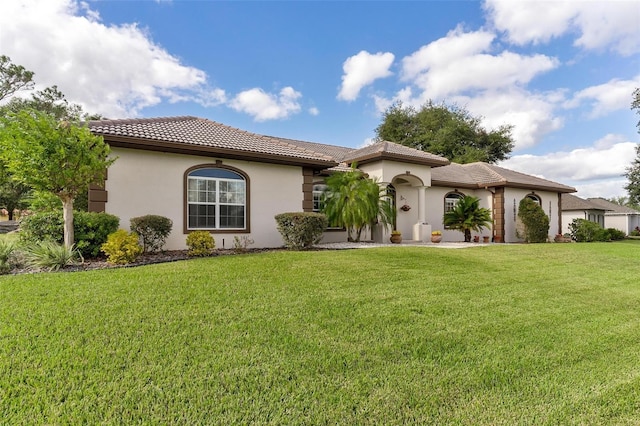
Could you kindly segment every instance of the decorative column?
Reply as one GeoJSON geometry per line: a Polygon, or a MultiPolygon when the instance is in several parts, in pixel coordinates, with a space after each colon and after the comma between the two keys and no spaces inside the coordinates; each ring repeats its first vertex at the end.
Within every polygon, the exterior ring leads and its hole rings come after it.
{"type": "Polygon", "coordinates": [[[418,222],[414,225],[413,234],[413,240],[421,241],[426,242],[430,241],[431,235],[431,225],[427,224],[426,219],[426,186],[422,186],[416,188],[418,192],[418,222]]]}

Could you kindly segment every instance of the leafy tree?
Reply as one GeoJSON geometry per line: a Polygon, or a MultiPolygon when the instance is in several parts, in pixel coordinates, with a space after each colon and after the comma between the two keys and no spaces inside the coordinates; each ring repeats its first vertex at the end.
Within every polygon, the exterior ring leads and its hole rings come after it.
{"type": "Polygon", "coordinates": [[[64,245],[70,247],[74,243],[73,226],[73,202],[80,193],[87,190],[90,183],[103,179],[107,168],[115,159],[109,159],[109,147],[102,138],[92,134],[88,128],[75,123],[57,120],[51,115],[36,110],[26,110],[0,117],[0,158],[16,180],[37,190],[47,191],[56,195],[62,201],[64,222],[64,245]]]}
{"type": "MultiPolygon", "coordinates": [[[[636,88],[633,94],[633,98],[631,106],[632,110],[636,110],[636,114],[640,115],[640,88],[636,88]]],[[[640,134],[640,119],[637,124],[638,130],[640,134]]]]}
{"type": "Polygon", "coordinates": [[[518,217],[524,226],[524,241],[530,243],[541,243],[547,241],[550,222],[548,217],[540,205],[532,199],[525,197],[520,201],[518,211],[518,217]]]}
{"type": "MultiPolygon", "coordinates": [[[[629,168],[627,168],[625,175],[629,181],[625,187],[628,192],[629,198],[629,204],[639,206],[640,204],[640,143],[636,147],[636,157],[629,168]]],[[[639,116],[640,114],[640,88],[636,88],[633,94],[634,98],[631,105],[632,109],[634,109],[639,116]]],[[[640,134],[640,119],[637,124],[638,130],[640,134]]]]}
{"type": "Polygon", "coordinates": [[[100,115],[85,113],[80,105],[68,101],[63,93],[55,85],[33,93],[29,99],[18,98],[14,98],[8,103],[0,108],[4,115],[30,109],[40,111],[51,115],[59,120],[78,121],[92,120],[101,118],[100,115]]]}
{"type": "Polygon", "coordinates": [[[5,208],[8,212],[8,220],[14,220],[14,210],[23,210],[27,208],[28,204],[26,200],[26,196],[30,191],[29,187],[12,179],[5,166],[0,161],[0,208],[5,208]]]}
{"type": "Polygon", "coordinates": [[[12,64],[11,60],[8,56],[2,55],[0,57],[0,101],[11,96],[16,92],[20,90],[27,90],[32,88],[34,84],[33,79],[34,73],[25,69],[23,66],[12,64]]]}
{"type": "MultiPolygon", "coordinates": [[[[13,98],[7,103],[0,107],[0,116],[5,116],[25,110],[33,109],[49,114],[59,120],[65,120],[74,121],[101,118],[96,115],[89,115],[83,112],[80,105],[70,103],[56,86],[33,93],[30,98],[13,98]]],[[[30,187],[13,179],[12,175],[7,168],[0,164],[0,207],[6,208],[9,212],[9,218],[12,219],[14,209],[23,209],[33,202],[32,208],[36,208],[42,204],[43,198],[38,195],[42,191],[31,191],[30,187]],[[29,194],[35,195],[30,200],[26,200],[29,194]]],[[[27,90],[33,88],[33,72],[26,70],[23,66],[12,64],[9,57],[0,55],[0,100],[10,97],[20,90],[27,90]]],[[[81,194],[80,199],[85,210],[87,205],[86,194],[81,194]]],[[[56,204],[49,204],[61,208],[60,202],[58,199],[56,204]]],[[[79,208],[77,200],[75,206],[79,208]]]]}
{"type": "Polygon", "coordinates": [[[490,209],[479,207],[479,198],[467,195],[459,199],[454,208],[443,215],[443,223],[445,227],[463,232],[465,242],[471,242],[471,231],[479,232],[484,228],[489,228],[491,221],[491,214],[490,209]]]}
{"type": "Polygon", "coordinates": [[[390,141],[398,143],[445,157],[454,162],[465,163],[480,161],[492,163],[507,159],[514,146],[514,142],[511,133],[513,126],[503,125],[496,130],[488,131],[481,125],[481,117],[475,117],[463,108],[443,104],[436,105],[430,101],[418,110],[410,106],[405,106],[401,103],[396,103],[385,111],[382,122],[376,129],[377,139],[390,141]]]}
{"type": "Polygon", "coordinates": [[[625,186],[629,196],[629,204],[636,205],[640,205],[640,143],[636,147],[636,156],[631,165],[631,166],[626,169],[625,175],[629,182],[625,186]]]}
{"type": "Polygon", "coordinates": [[[395,220],[395,210],[391,199],[387,195],[386,188],[381,187],[375,180],[365,177],[361,171],[357,170],[355,165],[352,165],[352,169],[348,172],[332,174],[326,181],[327,188],[324,195],[324,204],[323,211],[331,226],[346,227],[349,241],[360,241],[362,231],[373,225],[378,221],[384,225],[392,225],[395,220]]]}

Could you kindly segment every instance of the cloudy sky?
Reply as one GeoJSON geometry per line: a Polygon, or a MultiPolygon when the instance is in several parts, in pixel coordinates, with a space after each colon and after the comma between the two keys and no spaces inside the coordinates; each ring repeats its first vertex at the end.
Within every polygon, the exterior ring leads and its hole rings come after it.
{"type": "Polygon", "coordinates": [[[623,173],[635,156],[635,147],[640,141],[636,126],[639,117],[630,110],[633,89],[640,86],[640,1],[394,1],[282,1],[123,1],[15,0],[0,3],[0,52],[34,72],[38,89],[56,84],[69,100],[81,104],[86,111],[114,118],[196,115],[257,133],[358,148],[370,141],[383,111],[395,101],[418,106],[429,100],[463,106],[476,116],[483,116],[486,128],[512,123],[517,147],[503,166],[577,187],[582,197],[625,195],[623,173]]]}

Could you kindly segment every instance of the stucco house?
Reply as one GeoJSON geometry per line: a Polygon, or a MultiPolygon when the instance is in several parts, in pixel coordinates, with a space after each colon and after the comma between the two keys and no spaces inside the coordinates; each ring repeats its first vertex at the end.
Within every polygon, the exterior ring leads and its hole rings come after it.
{"type": "Polygon", "coordinates": [[[637,227],[640,227],[640,211],[613,203],[603,198],[590,198],[584,199],[571,195],[567,194],[563,196],[563,222],[566,223],[566,230],[573,219],[580,218],[592,221],[598,223],[605,228],[614,228],[623,232],[627,235],[637,227]]]}
{"type": "Polygon", "coordinates": [[[570,233],[569,225],[576,219],[583,219],[596,223],[605,228],[605,214],[607,210],[606,208],[600,205],[593,203],[589,200],[584,199],[571,194],[562,194],[562,210],[563,234],[570,233]]]}
{"type": "MultiPolygon", "coordinates": [[[[516,230],[517,203],[525,196],[536,200],[550,217],[550,239],[562,228],[560,195],[576,191],[571,187],[485,163],[452,164],[445,158],[390,142],[380,142],[357,149],[255,134],[194,116],[143,119],[91,121],[89,126],[93,133],[103,136],[118,160],[109,168],[105,182],[90,187],[89,208],[93,211],[106,211],[119,217],[123,228],[128,229],[130,218],[150,214],[166,216],[173,220],[173,230],[167,241],[166,249],[185,249],[186,234],[194,230],[207,230],[215,237],[217,247],[232,247],[234,236],[250,236],[256,247],[278,247],[283,244],[274,219],[275,214],[294,211],[318,211],[326,177],[332,173],[346,170],[354,163],[361,170],[388,187],[394,195],[398,211],[396,228],[401,231],[405,240],[429,241],[431,230],[442,230],[446,241],[459,241],[463,238],[460,232],[443,229],[442,218],[444,211],[452,207],[462,195],[475,195],[493,214],[493,227],[483,233],[503,242],[517,241],[516,230]]],[[[330,228],[324,235],[323,242],[346,241],[346,231],[330,228]]],[[[388,243],[388,230],[375,227],[367,238],[388,243]]]]}

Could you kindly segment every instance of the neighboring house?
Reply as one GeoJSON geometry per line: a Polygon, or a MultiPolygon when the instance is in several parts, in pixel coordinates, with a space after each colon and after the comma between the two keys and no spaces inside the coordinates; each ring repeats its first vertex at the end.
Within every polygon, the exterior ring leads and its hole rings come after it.
{"type": "Polygon", "coordinates": [[[603,198],[588,198],[587,200],[593,204],[605,209],[604,220],[604,228],[614,228],[623,232],[627,235],[637,227],[640,227],[640,211],[634,209],[629,207],[613,203],[603,198]]]}
{"type": "Polygon", "coordinates": [[[605,215],[607,208],[571,194],[562,194],[562,221],[563,225],[562,232],[563,234],[570,233],[569,225],[576,219],[582,219],[597,223],[604,228],[605,224],[605,215]]]}
{"type": "MultiPolygon", "coordinates": [[[[551,222],[550,239],[561,229],[560,195],[576,191],[571,187],[484,163],[452,164],[445,158],[390,142],[380,142],[358,149],[260,135],[244,131],[205,119],[190,117],[169,117],[148,119],[91,121],[89,125],[93,133],[103,136],[118,159],[109,169],[104,185],[92,185],[89,195],[89,206],[91,211],[105,211],[119,217],[123,228],[128,228],[130,218],[150,214],[166,216],[173,221],[173,230],[167,241],[166,249],[181,249],[185,247],[186,234],[194,230],[206,230],[212,233],[219,248],[231,248],[235,236],[251,235],[256,247],[280,247],[282,241],[273,216],[283,212],[319,210],[325,177],[332,173],[348,170],[352,164],[387,187],[394,196],[398,212],[396,228],[401,231],[405,240],[429,241],[431,229],[443,230],[444,241],[460,241],[463,237],[461,232],[444,230],[441,219],[445,210],[451,208],[463,194],[477,196],[493,214],[493,227],[483,233],[505,242],[517,241],[516,224],[517,205],[522,198],[529,197],[540,203],[551,222]]],[[[323,242],[346,241],[345,230],[327,230],[323,242]]],[[[387,243],[389,231],[376,227],[367,238],[387,243]]]]}

